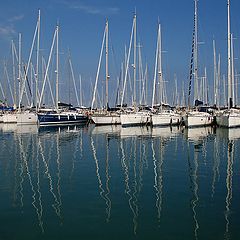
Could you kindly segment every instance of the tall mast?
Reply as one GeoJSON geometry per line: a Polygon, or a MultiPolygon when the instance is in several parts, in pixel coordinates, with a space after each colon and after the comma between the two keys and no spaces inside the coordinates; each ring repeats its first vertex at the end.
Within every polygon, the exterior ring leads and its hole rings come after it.
{"type": "Polygon", "coordinates": [[[133,99],[133,104],[136,105],[136,43],[137,45],[136,39],[137,41],[136,36],[136,13],[135,11],[134,18],[134,64],[133,62],[134,76],[133,83],[134,89],[133,94],[134,92],[133,99]]]}
{"type": "Polygon", "coordinates": [[[128,54],[125,56],[127,56],[125,65],[125,69],[124,80],[122,93],[121,102],[121,107],[123,107],[124,95],[125,95],[126,83],[128,75],[129,65],[130,56],[132,44],[132,40],[134,31],[135,21],[135,14],[134,16],[133,23],[132,27],[130,40],[129,45],[128,54]]]}
{"type": "Polygon", "coordinates": [[[106,37],[105,41],[106,49],[106,106],[105,106],[107,110],[108,108],[108,84],[109,79],[110,75],[109,77],[108,66],[108,19],[106,22],[106,28],[105,30],[106,34],[105,39],[106,37]]]}
{"type": "Polygon", "coordinates": [[[214,65],[214,104],[217,106],[218,89],[218,87],[217,80],[218,82],[217,75],[218,77],[217,70],[216,55],[216,53],[215,40],[213,40],[213,49],[214,65]]]}
{"type": "Polygon", "coordinates": [[[14,43],[12,39],[11,43],[12,59],[13,70],[12,68],[13,72],[13,81],[14,87],[13,85],[14,89],[14,100],[13,105],[14,103],[14,109],[16,109],[16,77],[15,64],[15,60],[14,47],[14,43]]]}
{"type": "Polygon", "coordinates": [[[104,34],[101,47],[100,55],[98,65],[96,77],[95,84],[93,92],[92,102],[91,105],[91,111],[93,108],[93,106],[97,97],[96,98],[97,90],[97,86],[99,75],[101,64],[102,57],[104,49],[104,45],[106,38],[106,28],[105,26],[104,34]]]}
{"type": "Polygon", "coordinates": [[[37,110],[38,102],[38,88],[39,72],[39,57],[40,41],[40,10],[39,8],[38,15],[38,28],[37,43],[37,52],[36,67],[36,71],[35,76],[36,74],[36,79],[35,100],[36,112],[38,109],[37,110]]]}
{"type": "Polygon", "coordinates": [[[236,103],[235,102],[236,98],[235,97],[235,81],[234,66],[234,56],[233,41],[233,34],[231,34],[231,81],[232,85],[231,83],[232,89],[232,104],[234,107],[236,103]]]}
{"type": "Polygon", "coordinates": [[[18,73],[19,89],[18,95],[19,99],[19,112],[21,108],[20,97],[21,93],[20,95],[21,89],[21,33],[19,33],[19,41],[18,46],[19,44],[18,49],[18,73]]]}
{"type": "Polygon", "coordinates": [[[195,4],[195,11],[194,15],[195,21],[195,29],[194,46],[194,101],[198,99],[199,98],[198,83],[198,14],[198,8],[197,4],[198,0],[194,0],[195,4]]]}
{"type": "Polygon", "coordinates": [[[161,104],[161,108],[162,108],[162,104],[164,100],[163,98],[164,94],[163,84],[162,69],[162,48],[161,31],[161,26],[159,23],[158,43],[158,47],[159,45],[158,52],[158,78],[160,90],[159,92],[160,96],[158,97],[160,97],[160,101],[159,103],[161,104]]]}
{"type": "Polygon", "coordinates": [[[227,0],[228,14],[228,108],[229,110],[232,106],[232,87],[231,70],[232,72],[231,67],[231,37],[230,20],[230,0],[227,0]]]}
{"type": "MultiPolygon", "coordinates": [[[[218,63],[217,76],[218,90],[217,89],[218,93],[218,95],[217,102],[219,106],[220,104],[220,96],[219,91],[221,83],[221,58],[219,53],[218,59],[218,63]]],[[[224,102],[225,100],[225,95],[224,97],[224,102]]],[[[224,104],[225,106],[225,101],[224,104]]],[[[225,86],[224,87],[225,89],[225,86]]]]}
{"type": "Polygon", "coordinates": [[[80,85],[80,106],[82,107],[83,106],[83,102],[82,89],[82,78],[80,73],[79,77],[80,85]]]}
{"type": "Polygon", "coordinates": [[[59,94],[59,51],[58,53],[59,49],[59,40],[58,35],[59,31],[59,27],[57,24],[56,29],[56,109],[58,112],[58,108],[59,94]]]}
{"type": "Polygon", "coordinates": [[[197,98],[196,94],[197,84],[197,45],[197,6],[197,1],[199,0],[193,0],[195,1],[194,14],[194,22],[193,27],[192,44],[191,55],[190,66],[189,79],[188,94],[188,98],[187,102],[188,106],[188,109],[190,109],[190,98],[192,90],[192,82],[194,79],[194,100],[198,99],[197,98]]]}
{"type": "Polygon", "coordinates": [[[159,56],[160,40],[159,42],[160,36],[160,31],[161,33],[160,27],[160,23],[158,23],[158,27],[157,42],[156,51],[155,62],[154,77],[153,89],[152,98],[152,108],[153,108],[155,100],[156,91],[157,75],[159,73],[158,65],[159,63],[159,56]]]}

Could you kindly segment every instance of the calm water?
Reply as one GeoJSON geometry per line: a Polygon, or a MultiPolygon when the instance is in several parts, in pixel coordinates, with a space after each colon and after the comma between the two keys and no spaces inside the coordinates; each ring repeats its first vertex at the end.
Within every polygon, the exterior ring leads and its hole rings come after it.
{"type": "Polygon", "coordinates": [[[227,130],[206,128],[191,129],[149,128],[93,127],[79,127],[56,128],[18,127],[14,125],[0,125],[0,240],[64,239],[68,240],[77,239],[209,239],[240,239],[240,160],[239,156],[240,146],[240,129],[227,130]]]}

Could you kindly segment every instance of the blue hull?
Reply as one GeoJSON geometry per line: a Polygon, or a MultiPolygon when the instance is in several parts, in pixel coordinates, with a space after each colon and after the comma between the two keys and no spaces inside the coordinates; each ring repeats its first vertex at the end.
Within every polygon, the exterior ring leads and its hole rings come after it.
{"type": "Polygon", "coordinates": [[[84,115],[72,115],[54,114],[48,113],[50,114],[38,114],[38,120],[40,125],[55,125],[72,124],[82,124],[87,123],[88,119],[88,117],[84,115]]]}

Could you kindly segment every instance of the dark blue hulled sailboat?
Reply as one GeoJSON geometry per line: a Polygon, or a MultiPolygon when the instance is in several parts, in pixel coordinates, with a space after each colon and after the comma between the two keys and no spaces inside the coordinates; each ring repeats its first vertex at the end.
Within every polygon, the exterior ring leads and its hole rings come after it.
{"type": "Polygon", "coordinates": [[[40,125],[51,125],[74,124],[83,124],[87,123],[88,119],[88,117],[82,113],[79,113],[75,111],[65,111],[61,112],[51,111],[47,111],[49,112],[44,112],[38,113],[38,120],[40,125]]]}
{"type": "Polygon", "coordinates": [[[69,104],[59,103],[58,104],[58,110],[52,109],[41,109],[38,113],[38,120],[40,125],[53,125],[72,124],[86,124],[88,120],[88,117],[86,113],[78,111],[69,104]]]}
{"type": "MultiPolygon", "coordinates": [[[[88,117],[86,113],[77,110],[77,109],[73,108],[71,104],[67,104],[59,102],[59,95],[58,91],[59,75],[58,62],[59,64],[58,53],[58,35],[59,27],[57,26],[54,34],[53,41],[51,49],[53,49],[55,41],[56,39],[56,72],[55,70],[56,76],[56,107],[52,108],[53,109],[45,108],[41,108],[40,106],[43,94],[44,87],[43,87],[40,98],[39,104],[39,108],[37,112],[38,117],[38,121],[40,125],[52,125],[73,124],[86,124],[88,120],[88,117]]],[[[44,85],[45,87],[45,82],[47,78],[47,71],[44,78],[44,85]]]]}

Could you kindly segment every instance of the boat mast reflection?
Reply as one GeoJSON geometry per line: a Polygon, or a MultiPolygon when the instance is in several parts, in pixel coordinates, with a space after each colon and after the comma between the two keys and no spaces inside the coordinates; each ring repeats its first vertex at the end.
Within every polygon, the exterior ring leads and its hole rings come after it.
{"type": "MultiPolygon", "coordinates": [[[[28,140],[26,145],[27,145],[26,149],[24,149],[24,144],[23,139],[22,139],[19,134],[19,144],[20,154],[23,164],[23,170],[25,169],[31,189],[32,193],[32,204],[36,212],[38,220],[38,223],[42,233],[44,233],[43,223],[42,216],[43,208],[42,210],[41,195],[38,193],[40,192],[39,190],[40,188],[39,179],[37,179],[37,190],[35,190],[34,183],[33,184],[34,180],[32,178],[29,167],[28,163],[29,161],[29,152],[32,152],[28,150],[31,146],[32,142],[32,138],[28,139],[26,140],[28,140]],[[37,198],[39,201],[40,202],[37,202],[37,198]],[[38,194],[38,198],[37,197],[38,194]]],[[[21,201],[23,207],[23,196],[24,198],[23,192],[23,188],[21,185],[21,196],[22,194],[21,201]]],[[[38,165],[37,167],[37,172],[38,170],[38,165]]],[[[38,173],[37,176],[39,175],[38,173]]]]}
{"type": "Polygon", "coordinates": [[[104,189],[101,176],[100,173],[99,162],[97,156],[96,147],[95,149],[94,143],[93,136],[91,136],[90,139],[93,156],[95,162],[96,168],[96,175],[98,180],[99,190],[100,191],[99,193],[102,199],[105,201],[106,205],[106,214],[107,214],[106,218],[106,222],[109,222],[111,214],[111,201],[109,197],[110,192],[109,185],[109,179],[110,181],[109,172],[109,167],[108,144],[108,140],[107,143],[107,147],[106,166],[105,172],[106,176],[106,186],[105,184],[106,190],[104,190],[104,189]]]}
{"type": "Polygon", "coordinates": [[[154,169],[154,187],[156,191],[156,202],[157,214],[158,224],[160,224],[161,215],[162,205],[163,186],[163,175],[162,171],[163,161],[163,153],[164,149],[163,148],[163,144],[161,140],[160,142],[160,146],[159,150],[160,152],[160,156],[159,161],[157,160],[154,146],[154,142],[152,139],[152,154],[154,169]]]}
{"type": "Polygon", "coordinates": [[[225,217],[226,222],[225,233],[225,239],[230,239],[229,233],[230,217],[230,211],[232,196],[232,187],[233,169],[234,151],[234,142],[233,140],[229,140],[228,142],[228,146],[227,163],[227,170],[226,183],[227,193],[225,201],[226,202],[225,217]]]}
{"type": "MultiPolygon", "coordinates": [[[[134,181],[133,192],[130,186],[131,185],[130,180],[129,174],[130,170],[129,167],[130,163],[128,161],[128,157],[125,153],[123,142],[123,139],[120,140],[121,158],[121,162],[124,174],[125,180],[125,192],[128,197],[128,203],[133,215],[133,231],[135,235],[137,234],[137,230],[138,222],[137,224],[138,212],[137,198],[136,194],[137,190],[136,173],[136,156],[134,153],[134,161],[133,165],[134,171],[133,169],[134,175],[134,181]]],[[[129,159],[131,159],[132,152],[132,148],[133,144],[131,144],[130,154],[129,159]]],[[[135,137],[134,139],[130,139],[132,140],[136,139],[135,137]]]]}
{"type": "Polygon", "coordinates": [[[190,144],[191,143],[187,142],[188,146],[188,162],[189,172],[190,184],[190,188],[192,193],[192,197],[190,202],[192,214],[193,215],[194,227],[194,233],[195,239],[198,239],[198,235],[199,225],[197,217],[197,210],[196,212],[197,205],[199,201],[198,192],[199,188],[198,187],[198,150],[198,145],[194,145],[194,153],[193,164],[191,163],[190,150],[190,144]]]}

